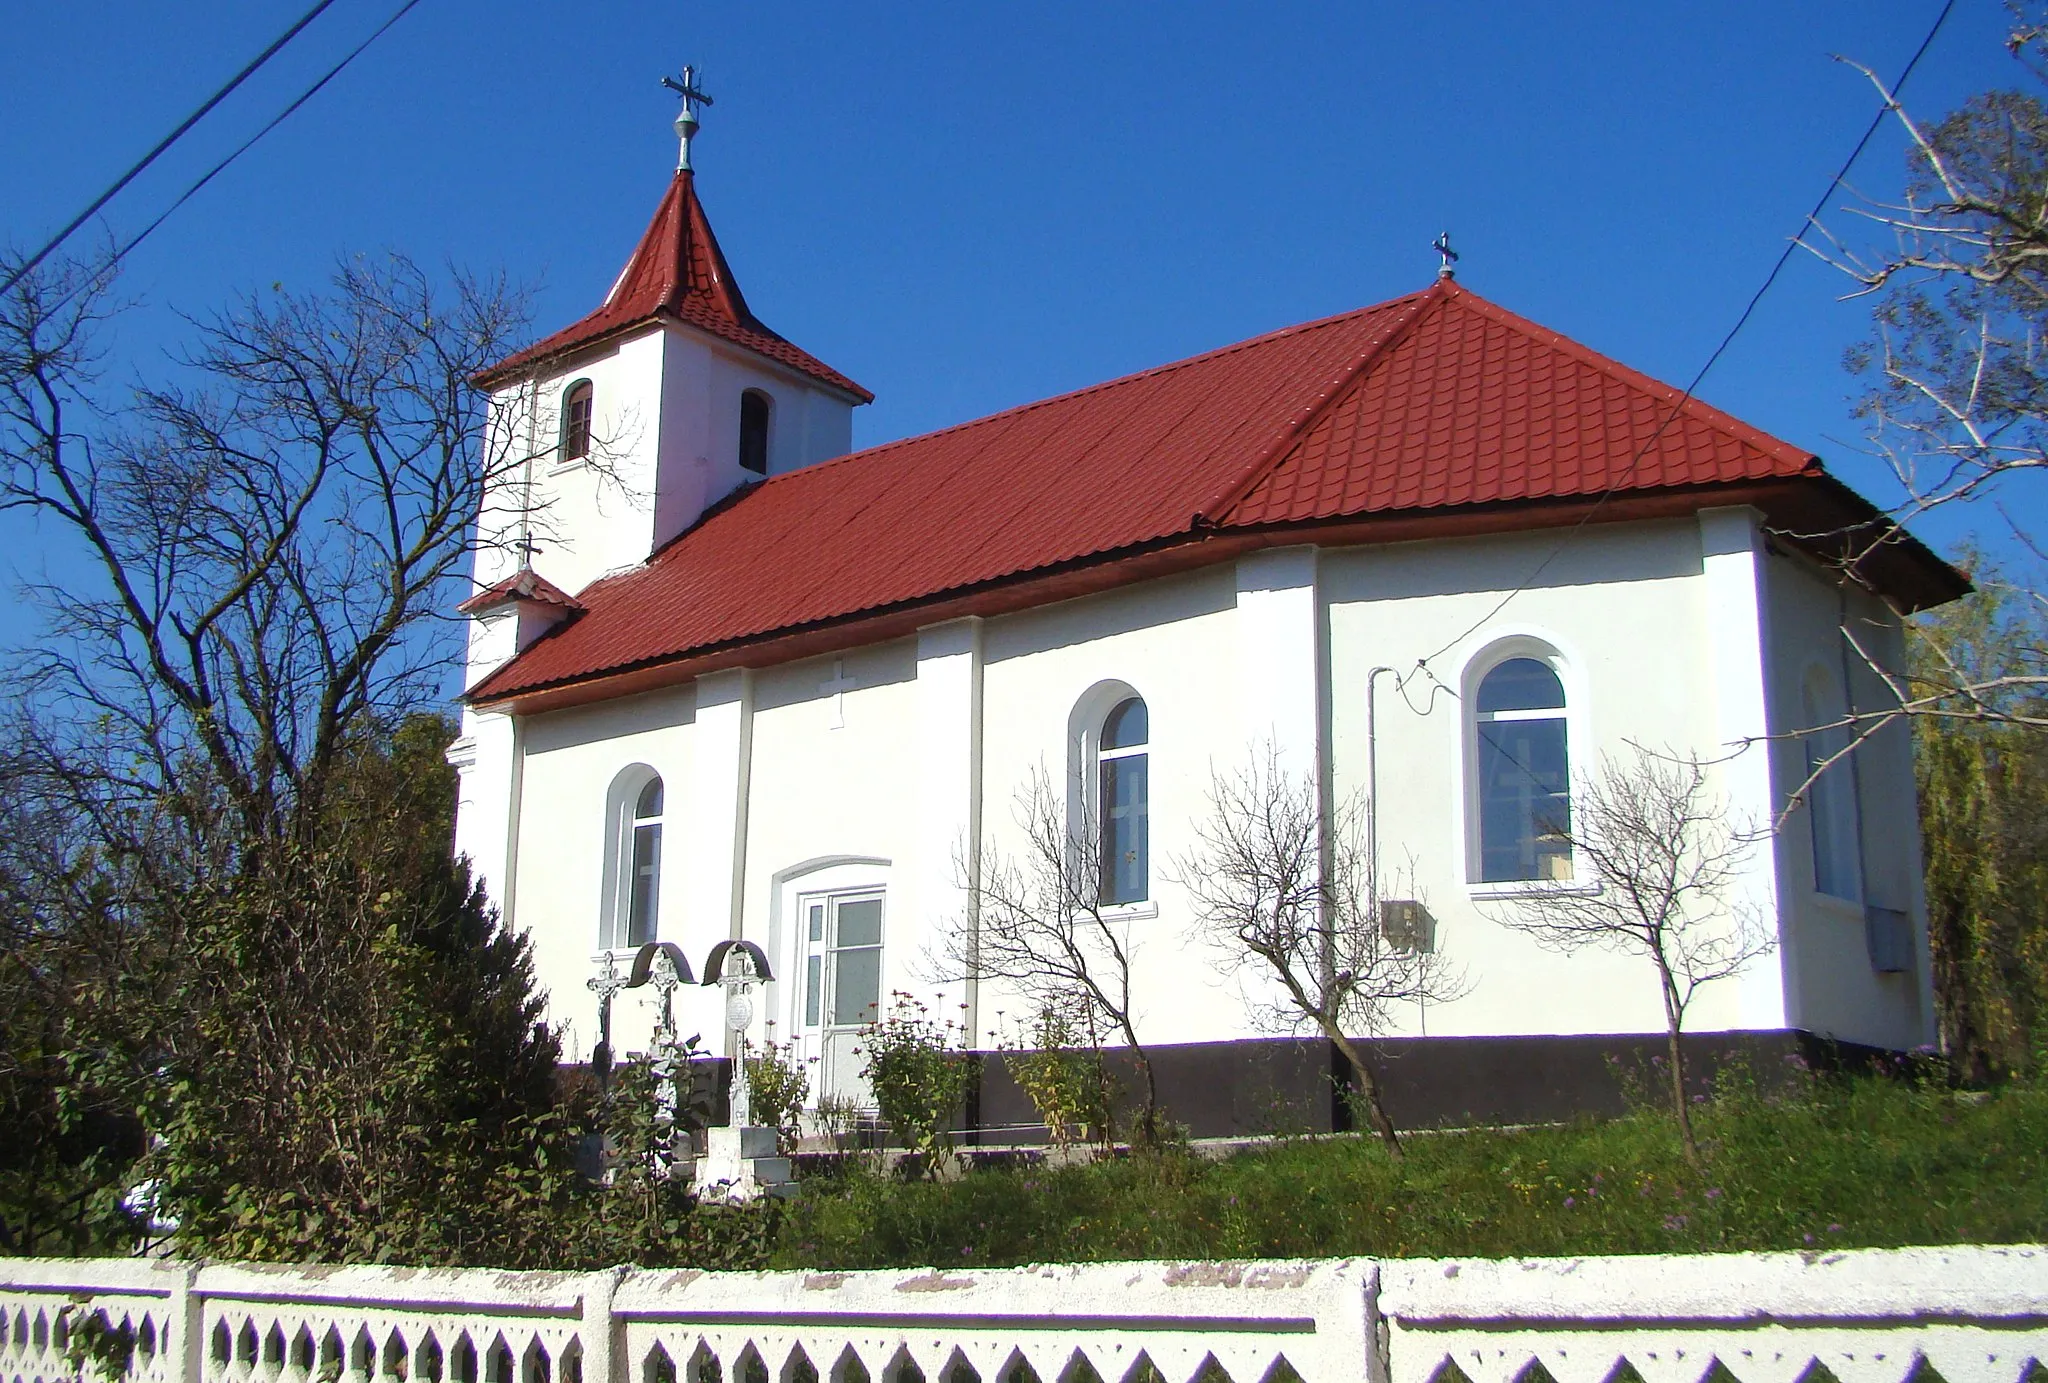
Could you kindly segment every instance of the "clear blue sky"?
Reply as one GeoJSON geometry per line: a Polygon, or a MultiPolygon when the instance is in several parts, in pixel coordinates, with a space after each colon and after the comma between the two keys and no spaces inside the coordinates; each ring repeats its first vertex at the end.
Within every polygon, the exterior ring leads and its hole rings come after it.
{"type": "MultiPolygon", "coordinates": [[[[1675,384],[1688,379],[1735,317],[1875,109],[1874,93],[1834,52],[1896,73],[1940,8],[1936,0],[1719,4],[1021,5],[589,4],[425,0],[361,60],[160,231],[131,261],[126,288],[142,301],[112,345],[117,377],[177,339],[179,311],[202,312],[239,287],[318,280],[337,251],[393,247],[539,281],[537,329],[554,329],[597,304],[645,223],[672,167],[674,104],[656,78],[694,61],[716,100],[697,145],[700,190],[751,305],[774,328],[872,388],[879,400],[855,416],[860,445],[908,435],[1421,287],[1435,270],[1429,240],[1447,227],[1462,254],[1461,281],[1502,304],[1675,384]]],[[[14,5],[0,62],[0,237],[27,248],[53,230],[297,14],[303,3],[95,3],[14,5]]],[[[1881,502],[1893,498],[1875,464],[1859,461],[1842,354],[1867,320],[1836,274],[1801,256],[1701,391],[1705,398],[1821,456],[1881,502]]],[[[110,228],[130,233],[385,16],[398,0],[343,0],[108,209],[110,228]]],[[[2002,52],[2003,6],[1964,0],[1912,82],[1908,103],[1928,115],[2020,74],[2002,52]]],[[[1887,128],[1855,173],[1872,192],[1897,185],[1900,140],[1887,128]]],[[[4,533],[17,572],[43,571],[35,533],[4,533]]],[[[1948,521],[1928,536],[1947,544],[1988,513],[1948,521]]],[[[19,614],[0,617],[0,642],[29,630],[19,614]]]]}

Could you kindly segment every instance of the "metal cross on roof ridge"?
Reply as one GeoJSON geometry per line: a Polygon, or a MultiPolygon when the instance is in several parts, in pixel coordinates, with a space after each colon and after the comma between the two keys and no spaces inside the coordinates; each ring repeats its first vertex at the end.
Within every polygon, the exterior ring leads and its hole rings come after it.
{"type": "Polygon", "coordinates": [[[1432,243],[1431,248],[1440,255],[1439,277],[1449,278],[1455,275],[1454,265],[1460,257],[1451,247],[1449,232],[1445,229],[1432,243]]]}
{"type": "Polygon", "coordinates": [[[673,125],[680,142],[678,171],[692,171],[691,142],[700,124],[695,107],[700,103],[707,108],[715,104],[712,98],[702,90],[699,84],[699,73],[694,66],[684,65],[680,77],[661,76],[660,85],[680,95],[682,102],[682,109],[673,125]]]}

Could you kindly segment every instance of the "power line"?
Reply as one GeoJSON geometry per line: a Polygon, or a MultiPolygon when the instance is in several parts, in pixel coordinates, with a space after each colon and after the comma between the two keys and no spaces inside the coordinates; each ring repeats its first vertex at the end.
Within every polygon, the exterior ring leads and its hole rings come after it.
{"type": "Polygon", "coordinates": [[[310,9],[159,142],[12,274],[0,288],[0,295],[4,295],[172,145],[332,4],[334,0],[317,0],[310,9]]]}
{"type": "Polygon", "coordinates": [[[214,178],[304,105],[418,4],[420,0],[405,1],[376,29],[253,135],[216,163],[135,236],[119,247],[106,266],[109,270],[136,247],[214,178]]]}
{"type": "MultiPolygon", "coordinates": [[[[1636,452],[1620,475],[1609,483],[1597,499],[1522,582],[1506,594],[1481,618],[1434,652],[1418,660],[1417,667],[1427,671],[1427,664],[1455,647],[1498,616],[1512,600],[1528,589],[1584,530],[1605,505],[1632,476],[1643,458],[1694,397],[1696,390],[1749,321],[1799,245],[1800,237],[1789,240],[1761,285],[1750,298],[1741,314],[1694,376],[1668,414],[1636,452]]],[[[1802,231],[1817,220],[1891,110],[1893,102],[1882,103],[1865,130],[1802,223],[1802,231]]],[[[1947,0],[1940,13],[1890,89],[1895,100],[1955,7],[1955,0],[1947,0]]]]}

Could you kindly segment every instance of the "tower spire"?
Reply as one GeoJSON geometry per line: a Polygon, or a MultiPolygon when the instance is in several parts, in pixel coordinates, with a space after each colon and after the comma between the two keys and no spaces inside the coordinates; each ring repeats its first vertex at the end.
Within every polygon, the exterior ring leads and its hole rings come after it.
{"type": "Polygon", "coordinates": [[[685,65],[679,78],[667,76],[661,78],[661,85],[677,94],[681,99],[681,110],[673,125],[680,141],[678,171],[692,171],[691,143],[700,125],[695,109],[698,103],[708,108],[714,104],[713,99],[699,88],[697,71],[693,66],[685,65]]]}

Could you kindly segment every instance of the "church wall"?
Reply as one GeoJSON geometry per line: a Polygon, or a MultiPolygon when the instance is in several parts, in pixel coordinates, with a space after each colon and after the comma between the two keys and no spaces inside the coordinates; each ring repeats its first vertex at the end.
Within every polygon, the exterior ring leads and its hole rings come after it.
{"type": "Polygon", "coordinates": [[[664,362],[660,379],[661,433],[651,546],[658,546],[692,525],[707,507],[739,487],[762,478],[739,465],[741,396],[750,388],[770,396],[769,474],[778,474],[842,454],[851,446],[851,405],[746,352],[727,347],[714,338],[679,327],[667,327],[660,334],[664,362]]]}
{"type": "MultiPolygon", "coordinates": [[[[664,361],[658,333],[627,341],[532,384],[512,384],[494,396],[502,417],[531,419],[526,428],[533,457],[527,470],[509,475],[486,504],[486,519],[516,535],[522,488],[531,483],[535,569],[572,595],[601,575],[644,558],[651,546],[650,502],[654,488],[658,416],[649,402],[660,397],[664,361]],[[593,409],[591,457],[566,463],[559,459],[561,409],[568,387],[583,379],[591,380],[593,409]]],[[[485,548],[478,553],[477,584],[486,586],[518,568],[522,556],[517,550],[485,548]]]]}
{"type": "MultiPolygon", "coordinates": [[[[1712,757],[1716,751],[1711,699],[1699,693],[1712,684],[1699,529],[1689,522],[1594,526],[1559,550],[1556,532],[1328,552],[1322,561],[1330,643],[1333,788],[1338,796],[1364,795],[1367,757],[1367,684],[1373,666],[1400,670],[1377,679],[1381,865],[1387,896],[1421,898],[1438,920],[1438,948],[1467,975],[1469,991],[1455,1002],[1392,1014],[1399,1035],[1571,1034],[1661,1031],[1664,1020],[1652,968],[1639,958],[1596,949],[1558,956],[1512,928],[1517,886],[1471,883],[1466,797],[1471,783],[1468,669],[1506,639],[1556,651],[1567,700],[1568,749],[1573,783],[1584,783],[1606,754],[1626,754],[1629,742],[1712,757]],[[1491,612],[1555,550],[1550,566],[1496,615],[1491,612]],[[1425,656],[1434,679],[1412,671],[1425,656]]],[[[1734,982],[1705,990],[1689,1021],[1701,1030],[1740,1026],[1738,991],[1734,982]]]]}
{"type": "MultiPolygon", "coordinates": [[[[1827,772],[1855,797],[1858,844],[1855,868],[1861,900],[1831,897],[1816,886],[1813,813],[1807,806],[1793,810],[1781,835],[1787,944],[1793,955],[1795,1023],[1815,1034],[1879,1046],[1910,1048],[1935,1039],[1910,728],[1902,721],[1877,732],[1848,759],[1827,772]],[[1884,974],[1874,969],[1865,936],[1865,904],[1906,912],[1912,920],[1914,963],[1908,971],[1884,974]]],[[[1867,710],[1894,700],[1881,679],[1843,635],[1845,625],[1865,651],[1888,667],[1904,666],[1901,622],[1880,601],[1861,591],[1846,591],[1803,557],[1782,552],[1766,567],[1773,608],[1772,682],[1776,724],[1789,733],[1809,725],[1804,694],[1808,677],[1826,677],[1848,687],[1850,707],[1867,710]]],[[[1793,737],[1784,741],[1776,775],[1781,795],[1798,791],[1808,772],[1804,743],[1793,737]]]]}
{"type": "Polygon", "coordinates": [[[746,935],[764,946],[778,977],[758,1003],[755,1041],[769,1035],[767,1020],[775,1020],[774,1040],[787,1042],[801,1025],[802,964],[796,929],[798,899],[807,893],[879,888],[883,894],[881,994],[898,989],[926,992],[914,974],[924,938],[900,884],[915,843],[914,770],[920,746],[915,713],[915,642],[898,641],[761,671],[755,675],[749,801],[742,905],[746,935]],[[844,690],[821,689],[843,681],[844,690]]]}
{"type": "MultiPolygon", "coordinates": [[[[1368,674],[1378,665],[1412,675],[1377,679],[1381,852],[1386,895],[1419,897],[1438,919],[1438,947],[1467,977],[1464,998],[1391,1015],[1390,1036],[1491,1036],[1659,1032],[1663,1020],[1648,962],[1606,951],[1554,955],[1512,928],[1515,886],[1468,883],[1469,702],[1478,663],[1508,640],[1559,655],[1575,784],[1632,742],[1716,759],[1728,726],[1714,693],[1730,632],[1756,624],[1711,578],[1699,522],[1596,525],[1559,550],[1554,532],[1330,550],[1286,549],[1015,615],[935,627],[917,637],[533,719],[526,725],[517,924],[534,932],[540,973],[579,1053],[594,1040],[596,1006],[586,990],[603,897],[607,791],[623,767],[645,762],[669,784],[660,931],[696,963],[734,925],[767,948],[780,977],[756,1006],[787,1037],[802,997],[797,915],[805,893],[886,890],[882,991],[908,990],[946,1020],[970,1019],[978,1046],[1023,1016],[1025,1003],[993,982],[978,996],[945,981],[941,928],[960,908],[949,882],[976,819],[994,851],[1019,851],[1018,794],[1041,769],[1063,799],[1072,790],[1077,727],[1134,691],[1149,709],[1150,897],[1121,914],[1137,957],[1137,1010],[1148,1043],[1214,1042],[1259,1035],[1255,1012],[1273,996],[1262,973],[1192,939],[1177,863],[1191,852],[1213,773],[1245,767],[1267,744],[1322,765],[1337,798],[1365,793],[1368,674]],[[1555,551],[1546,570],[1497,614],[1494,608],[1555,551]]],[[[1786,902],[1787,952],[1701,994],[1687,1024],[1697,1031],[1800,1025],[1856,1041],[1912,1046],[1920,1012],[1884,1007],[1916,982],[1870,977],[1859,922],[1817,914],[1798,824],[1760,864],[1786,902]],[[1780,973],[1808,977],[1797,994],[1783,994],[1780,973]]],[[[1760,557],[1773,724],[1791,723],[1785,670],[1793,651],[1827,646],[1834,593],[1781,558],[1760,557]]],[[[1873,892],[1912,889],[1911,768],[1896,737],[1861,777],[1873,892]]],[[[720,1049],[717,1000],[703,989],[686,995],[680,1019],[720,1049]]],[[[629,1051],[646,1038],[642,994],[619,1000],[616,1046],[629,1051]]],[[[1797,755],[1780,755],[1773,774],[1783,793],[1797,755]]],[[[465,811],[465,829],[492,830],[490,813],[465,811]]],[[[1734,769],[1715,765],[1715,790],[1728,791],[1734,769]]]]}
{"type": "MultiPolygon", "coordinates": [[[[1015,817],[1033,774],[1043,772],[1063,796],[1069,791],[1069,745],[1075,708],[1105,683],[1120,683],[1144,698],[1149,716],[1151,898],[1127,910],[1140,1032],[1149,1043],[1191,1042],[1249,1035],[1243,988],[1216,954],[1185,935],[1185,896],[1176,881],[1175,860],[1192,850],[1192,809],[1208,792],[1211,760],[1222,763],[1243,740],[1234,573],[1229,563],[1182,577],[1152,582],[990,621],[985,633],[983,831],[995,850],[1016,857],[1023,835],[1015,817]]],[[[978,1000],[982,1041],[998,1022],[1013,1026],[1027,1007],[1015,994],[993,984],[978,1000]]],[[[1098,720],[1121,695],[1113,691],[1093,713],[1098,720]]]]}
{"type": "MultiPolygon", "coordinates": [[[[549,993],[551,1019],[566,1023],[565,1058],[587,1060],[597,1035],[596,1000],[585,986],[600,948],[600,920],[604,907],[608,798],[615,778],[630,765],[645,764],[661,775],[666,791],[664,865],[674,856],[691,829],[689,803],[678,789],[691,778],[695,732],[694,691],[688,686],[529,718],[526,724],[516,922],[532,936],[537,974],[549,993]]],[[[644,1047],[649,1018],[638,992],[622,997],[615,1007],[615,1044],[621,1051],[644,1047]]],[[[693,920],[663,908],[661,936],[683,942],[687,953],[700,957],[716,936],[694,937],[693,920]]]]}

